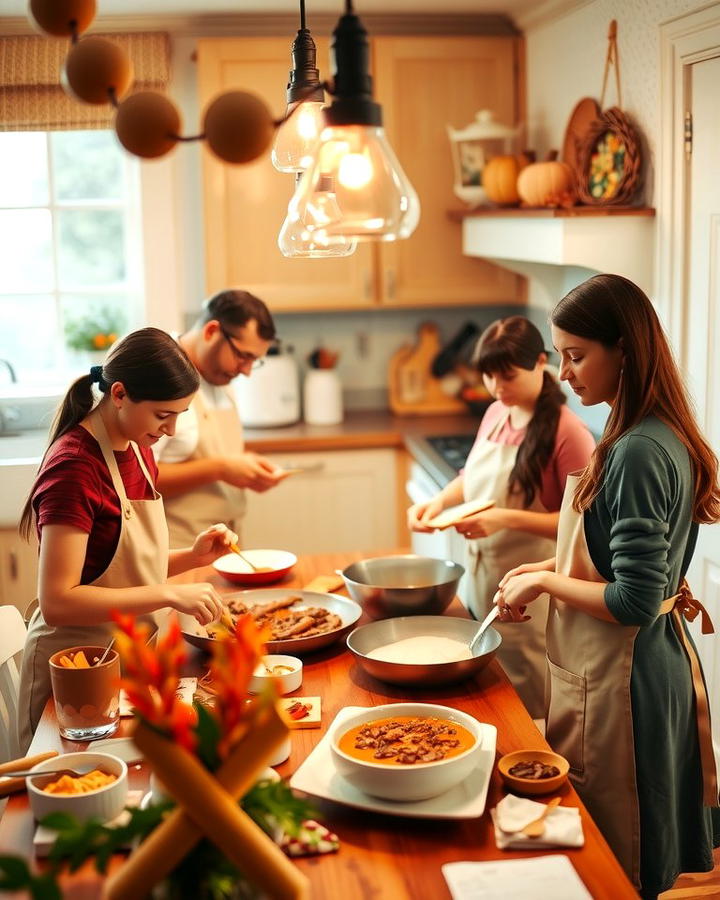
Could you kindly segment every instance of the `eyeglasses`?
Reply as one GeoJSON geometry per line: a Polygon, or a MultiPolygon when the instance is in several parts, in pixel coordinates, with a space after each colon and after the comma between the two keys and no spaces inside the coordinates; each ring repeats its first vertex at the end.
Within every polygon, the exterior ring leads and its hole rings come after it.
{"type": "Polygon", "coordinates": [[[258,357],[251,353],[238,349],[233,341],[234,335],[228,332],[220,324],[219,328],[223,336],[229,345],[236,359],[245,366],[250,365],[251,368],[255,370],[263,366],[265,361],[264,358],[258,357]]]}

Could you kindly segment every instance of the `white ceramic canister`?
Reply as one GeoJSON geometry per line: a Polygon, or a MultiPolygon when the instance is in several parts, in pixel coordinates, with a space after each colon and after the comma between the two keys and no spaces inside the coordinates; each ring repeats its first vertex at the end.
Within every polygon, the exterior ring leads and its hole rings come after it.
{"type": "Polygon", "coordinates": [[[339,376],[334,369],[310,369],[306,375],[304,383],[304,419],[308,424],[319,425],[331,425],[340,423],[343,419],[342,386],[339,376]]]}

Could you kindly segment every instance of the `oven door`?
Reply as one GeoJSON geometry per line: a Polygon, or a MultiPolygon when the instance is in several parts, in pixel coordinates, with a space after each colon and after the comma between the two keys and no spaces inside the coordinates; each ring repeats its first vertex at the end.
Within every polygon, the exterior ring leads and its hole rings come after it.
{"type": "MultiPolygon", "coordinates": [[[[411,532],[411,546],[414,553],[422,556],[440,559],[450,559],[465,566],[465,539],[451,526],[443,531],[428,533],[411,532]]],[[[406,485],[406,493],[411,503],[425,503],[432,499],[443,488],[418,462],[412,462],[410,469],[410,477],[406,485]]],[[[467,607],[467,585],[469,576],[467,571],[460,580],[457,593],[463,604],[467,607]]]]}

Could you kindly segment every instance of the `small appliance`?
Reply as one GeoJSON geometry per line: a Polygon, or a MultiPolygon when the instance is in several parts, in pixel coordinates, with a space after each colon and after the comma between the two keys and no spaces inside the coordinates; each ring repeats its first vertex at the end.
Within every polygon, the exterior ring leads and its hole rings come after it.
{"type": "Polygon", "coordinates": [[[233,385],[242,423],[246,426],[256,428],[283,426],[295,423],[300,420],[300,388],[298,367],[294,357],[290,351],[283,352],[278,348],[272,347],[265,358],[262,366],[252,371],[249,377],[241,376],[234,380],[233,385]]]}

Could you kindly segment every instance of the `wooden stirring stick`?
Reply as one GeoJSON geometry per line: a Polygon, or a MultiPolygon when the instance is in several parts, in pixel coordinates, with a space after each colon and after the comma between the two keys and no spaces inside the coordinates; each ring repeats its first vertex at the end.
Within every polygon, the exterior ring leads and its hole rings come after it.
{"type": "MultiPolygon", "coordinates": [[[[10,761],[0,765],[0,777],[5,773],[14,772],[25,769],[30,769],[38,763],[48,759],[56,757],[59,755],[58,751],[52,750],[29,757],[24,757],[10,761]]],[[[26,790],[26,782],[24,777],[17,777],[0,780],[0,798],[4,797],[16,792],[26,790]]]]}

